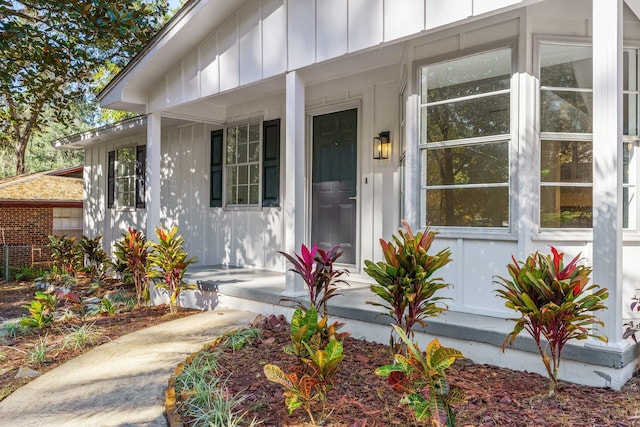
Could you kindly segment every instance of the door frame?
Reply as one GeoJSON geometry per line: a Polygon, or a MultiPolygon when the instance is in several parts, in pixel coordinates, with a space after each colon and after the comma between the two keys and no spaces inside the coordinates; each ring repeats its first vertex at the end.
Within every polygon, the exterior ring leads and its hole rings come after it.
{"type": "Polygon", "coordinates": [[[360,267],[361,247],[361,195],[362,191],[361,184],[361,155],[363,147],[362,138],[362,103],[361,99],[353,99],[348,101],[329,105],[325,105],[318,107],[307,108],[305,112],[305,138],[307,146],[306,161],[306,194],[305,209],[308,221],[306,221],[305,240],[311,244],[312,216],[312,196],[313,134],[313,121],[314,117],[346,110],[356,109],[356,142],[357,146],[356,151],[356,221],[355,254],[355,264],[336,263],[341,266],[354,269],[353,273],[358,272],[360,267]]]}

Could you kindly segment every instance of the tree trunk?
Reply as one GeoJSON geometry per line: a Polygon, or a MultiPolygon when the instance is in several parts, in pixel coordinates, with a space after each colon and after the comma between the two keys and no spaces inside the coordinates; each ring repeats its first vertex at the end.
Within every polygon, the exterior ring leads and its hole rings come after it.
{"type": "Polygon", "coordinates": [[[22,135],[16,139],[15,147],[16,149],[16,175],[21,175],[25,174],[26,170],[26,165],[25,161],[26,151],[28,145],[28,141],[30,136],[29,134],[25,135],[22,135]]]}

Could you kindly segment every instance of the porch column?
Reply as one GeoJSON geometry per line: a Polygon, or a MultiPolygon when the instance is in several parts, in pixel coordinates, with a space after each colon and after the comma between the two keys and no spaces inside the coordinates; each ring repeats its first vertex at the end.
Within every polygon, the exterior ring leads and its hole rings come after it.
{"type": "MultiPolygon", "coordinates": [[[[286,111],[285,154],[284,205],[284,249],[287,253],[298,252],[301,245],[305,240],[306,225],[305,198],[306,181],[305,176],[306,155],[305,148],[305,84],[299,72],[293,71],[286,75],[286,111]]],[[[299,276],[287,270],[286,277],[286,286],[282,295],[293,296],[305,294],[304,284],[299,276]]]]}
{"type": "Polygon", "coordinates": [[[146,220],[146,237],[151,240],[155,240],[155,227],[160,225],[160,212],[161,208],[160,197],[161,141],[161,115],[158,111],[147,115],[147,143],[146,141],[147,152],[145,192],[146,220]]]}
{"type": "Polygon", "coordinates": [[[598,313],[605,323],[605,332],[609,340],[609,346],[623,347],[622,332],[622,165],[622,81],[622,60],[623,0],[593,0],[593,282],[609,289],[609,297],[606,303],[609,310],[598,313]]]}

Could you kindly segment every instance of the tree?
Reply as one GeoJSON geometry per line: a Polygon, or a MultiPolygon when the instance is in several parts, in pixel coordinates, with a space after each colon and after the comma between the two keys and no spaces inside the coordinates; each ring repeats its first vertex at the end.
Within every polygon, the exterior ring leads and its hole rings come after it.
{"type": "Polygon", "coordinates": [[[0,0],[0,146],[16,155],[16,174],[25,173],[25,155],[29,141],[50,122],[54,120],[62,124],[67,123],[73,116],[71,105],[80,103],[85,97],[90,81],[101,65],[111,61],[121,67],[139,50],[162,25],[166,16],[167,0],[19,0],[0,0]]]}

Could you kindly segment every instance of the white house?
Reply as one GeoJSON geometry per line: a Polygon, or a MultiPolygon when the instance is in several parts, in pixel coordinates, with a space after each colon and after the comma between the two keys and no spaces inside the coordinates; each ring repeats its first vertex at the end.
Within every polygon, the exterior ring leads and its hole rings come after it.
{"type": "MultiPolygon", "coordinates": [[[[377,239],[395,234],[404,217],[415,230],[430,224],[440,232],[438,247],[451,247],[453,262],[444,270],[444,278],[455,285],[447,291],[450,313],[469,328],[486,332],[488,323],[511,316],[494,292],[493,275],[505,273],[512,254],[519,260],[538,249],[548,252],[550,244],[573,256],[580,253],[593,268],[593,281],[609,289],[608,310],[602,313],[609,344],[579,343],[567,355],[579,370],[566,375],[576,381],[619,387],[634,371],[636,349],[622,338],[624,319],[633,316],[628,307],[640,282],[639,122],[640,118],[640,0],[222,0],[191,0],[99,95],[102,106],[140,113],[142,117],[61,140],[62,147],[85,149],[85,235],[103,232],[107,247],[131,224],[152,236],[155,225],[178,225],[189,249],[202,266],[223,265],[278,272],[288,268],[276,251],[295,251],[301,243],[342,244],[352,283],[369,283],[362,269],[364,260],[382,258],[377,239]],[[378,152],[379,141],[391,142],[378,152]]],[[[303,285],[288,274],[284,293],[299,294],[303,285]]]]}

